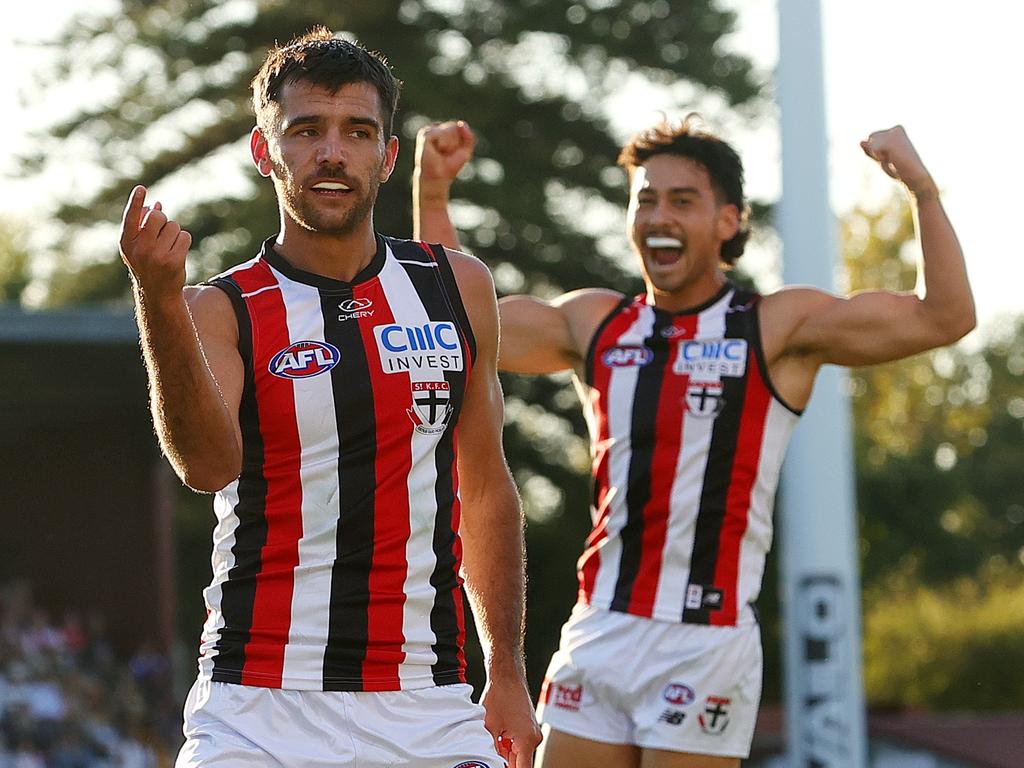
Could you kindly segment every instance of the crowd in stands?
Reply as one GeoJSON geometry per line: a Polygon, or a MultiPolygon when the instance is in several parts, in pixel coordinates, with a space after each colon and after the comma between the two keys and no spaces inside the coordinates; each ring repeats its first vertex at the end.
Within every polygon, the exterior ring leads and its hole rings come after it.
{"type": "Polygon", "coordinates": [[[180,704],[172,693],[170,661],[152,647],[144,647],[128,658],[119,658],[108,639],[105,623],[98,614],[84,617],[71,609],[56,623],[45,609],[33,603],[30,587],[23,580],[0,585],[0,768],[160,768],[171,764],[180,739],[180,704]]]}

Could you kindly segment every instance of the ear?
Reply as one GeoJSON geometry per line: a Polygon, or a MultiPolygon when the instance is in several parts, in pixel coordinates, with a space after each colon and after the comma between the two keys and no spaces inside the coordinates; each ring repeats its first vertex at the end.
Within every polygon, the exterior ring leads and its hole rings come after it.
{"type": "Polygon", "coordinates": [[[253,127],[250,138],[250,149],[253,162],[261,176],[266,177],[270,176],[273,168],[269,156],[269,151],[268,140],[259,127],[253,127]]]}
{"type": "Polygon", "coordinates": [[[740,215],[737,206],[733,204],[725,204],[719,206],[717,212],[716,233],[718,237],[722,242],[726,242],[730,240],[737,234],[740,224],[740,215]]]}
{"type": "Polygon", "coordinates": [[[392,135],[387,141],[385,148],[385,158],[379,176],[380,183],[387,182],[395,167],[399,148],[399,141],[396,135],[392,135]]]}

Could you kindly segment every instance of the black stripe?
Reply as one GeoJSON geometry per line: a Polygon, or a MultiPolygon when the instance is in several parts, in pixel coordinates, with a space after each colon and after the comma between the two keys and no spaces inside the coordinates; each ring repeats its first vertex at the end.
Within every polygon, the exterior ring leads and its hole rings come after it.
{"type": "Polygon", "coordinates": [[[370,370],[358,322],[337,322],[338,293],[331,291],[321,291],[321,307],[324,318],[325,340],[340,351],[340,362],[331,371],[339,450],[338,464],[340,513],[336,538],[336,559],[332,570],[328,640],[325,653],[323,678],[324,690],[362,691],[362,665],[367,652],[368,632],[369,579],[373,559],[377,444],[374,396],[370,370]]]}
{"type": "Polygon", "coordinates": [[[631,429],[631,451],[626,495],[627,521],[620,533],[622,545],[617,582],[610,608],[616,611],[628,611],[633,588],[641,563],[644,524],[643,511],[651,496],[651,479],[660,393],[664,377],[670,375],[669,342],[662,334],[663,329],[672,324],[673,318],[669,313],[656,312],[651,335],[643,342],[654,354],[649,363],[639,368],[632,406],[631,429]]]}
{"type": "MultiPolygon", "coordinates": [[[[746,376],[725,376],[721,378],[724,404],[714,423],[699,505],[691,561],[689,584],[713,589],[721,533],[743,411],[747,380],[746,376]]],[[[725,315],[725,338],[744,338],[751,344],[749,312],[732,310],[725,315]]],[[[684,622],[705,624],[709,623],[710,611],[707,607],[687,608],[684,603],[681,617],[684,622]]],[[[737,290],[730,300],[730,307],[739,307],[751,301],[751,294],[737,290]]],[[[747,366],[751,362],[748,353],[747,366]]]]}
{"type": "Polygon", "coordinates": [[[462,328],[469,347],[470,359],[475,362],[477,350],[474,332],[459,291],[456,279],[445,250],[441,245],[429,245],[438,265],[437,271],[442,291],[441,296],[447,304],[453,320],[462,328]]]}
{"type": "Polygon", "coordinates": [[[752,326],[750,341],[753,345],[763,381],[774,398],[785,408],[797,416],[801,416],[805,410],[792,407],[784,400],[775,387],[770,375],[767,361],[763,349],[759,315],[761,300],[760,296],[752,295],[750,299],[753,303],[749,311],[750,319],[752,326]]]}
{"type": "MultiPolygon", "coordinates": [[[[431,629],[436,639],[432,649],[438,659],[432,667],[432,677],[436,686],[459,682],[459,629],[456,599],[461,599],[461,591],[455,590],[458,585],[454,547],[456,535],[451,524],[456,492],[452,480],[455,461],[454,432],[463,402],[466,383],[466,361],[462,371],[444,371],[444,377],[449,386],[452,413],[446,429],[441,436],[434,453],[436,476],[434,491],[437,513],[435,518],[432,544],[436,564],[429,580],[436,594],[430,617],[431,629]]],[[[402,264],[431,322],[454,321],[458,324],[469,321],[463,309],[460,318],[452,315],[463,306],[455,285],[444,286],[444,274],[438,269],[402,264]],[[455,301],[445,293],[455,289],[455,301]]],[[[410,243],[390,241],[397,258],[408,260],[403,254],[406,248],[420,250],[410,243]]],[[[467,357],[473,352],[463,347],[463,356],[467,357]]],[[[470,344],[473,337],[470,332],[465,337],[470,344]]]]}
{"type": "Polygon", "coordinates": [[[245,660],[245,647],[250,638],[257,575],[261,569],[261,553],[267,537],[265,510],[267,482],[263,472],[264,450],[255,393],[251,320],[246,303],[237,284],[229,278],[217,278],[209,283],[225,292],[231,301],[238,325],[240,355],[246,363],[239,413],[243,449],[242,468],[238,484],[238,501],[234,511],[239,520],[232,552],[235,563],[221,587],[222,593],[221,603],[224,625],[216,644],[212,680],[240,684],[245,660]]]}

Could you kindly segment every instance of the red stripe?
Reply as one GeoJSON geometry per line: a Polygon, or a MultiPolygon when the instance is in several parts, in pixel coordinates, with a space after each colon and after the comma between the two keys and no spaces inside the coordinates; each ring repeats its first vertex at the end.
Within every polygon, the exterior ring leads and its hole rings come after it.
{"type": "Polygon", "coordinates": [[[592,386],[589,393],[591,410],[596,423],[596,439],[593,446],[594,454],[592,472],[595,480],[596,508],[592,510],[594,526],[586,541],[584,550],[577,563],[579,587],[578,600],[589,605],[600,566],[600,546],[607,537],[607,526],[609,521],[611,493],[609,470],[610,431],[608,421],[607,401],[612,369],[602,363],[601,356],[606,348],[616,346],[619,338],[638,319],[639,307],[634,303],[608,323],[594,342],[593,356],[592,386]]]}
{"type": "MultiPolygon", "coordinates": [[[[268,368],[271,357],[290,344],[286,311],[281,291],[271,289],[246,298],[251,317],[259,318],[259,336],[254,335],[253,360],[259,423],[264,445],[264,476],[267,482],[265,509],[267,536],[261,551],[261,568],[257,575],[251,627],[245,650],[241,684],[281,687],[285,647],[289,635],[295,568],[298,563],[298,542],[302,534],[300,461],[301,449],[297,426],[293,385],[291,381],[270,374],[268,368]]],[[[261,262],[256,267],[231,274],[245,294],[277,283],[265,263],[261,262]]]]}
{"type": "Polygon", "coordinates": [[[770,392],[764,382],[752,348],[747,359],[747,383],[724,516],[720,535],[714,582],[715,586],[723,590],[724,597],[721,611],[711,611],[710,623],[714,625],[735,625],[737,618],[737,600],[739,563],[742,540],[748,525],[751,498],[759,467],[766,420],[771,398],[770,392]]]}
{"type": "Polygon", "coordinates": [[[409,376],[383,373],[373,326],[396,322],[378,280],[367,285],[358,287],[354,297],[372,299],[375,311],[374,317],[358,320],[371,378],[377,435],[375,466],[377,482],[374,494],[374,526],[372,563],[368,578],[367,648],[362,667],[363,691],[394,690],[400,686],[399,665],[405,660],[403,614],[406,599],[405,584],[408,572],[406,548],[411,532],[408,481],[412,463],[411,443],[414,425],[410,418],[396,418],[394,404],[409,401],[411,392],[409,376]]]}
{"type": "MultiPolygon", "coordinates": [[[[453,435],[453,446],[452,479],[454,498],[451,515],[451,525],[454,536],[453,546],[454,566],[456,586],[452,591],[452,598],[458,630],[457,655],[459,663],[459,681],[465,684],[467,664],[464,651],[466,634],[461,570],[463,557],[463,549],[459,532],[461,520],[461,503],[459,495],[458,458],[458,430],[453,435]]],[[[467,358],[465,365],[469,367],[470,363],[467,358]]]]}
{"type": "MultiPolygon", "coordinates": [[[[670,508],[670,499],[683,432],[684,399],[689,377],[673,373],[673,361],[669,360],[664,366],[658,404],[655,443],[651,467],[650,497],[643,510],[644,525],[641,540],[640,568],[632,589],[628,613],[648,617],[652,615],[660,574],[670,508]]],[[[675,318],[672,327],[686,331],[672,338],[693,338],[696,332],[698,317],[694,315],[675,318]]]]}

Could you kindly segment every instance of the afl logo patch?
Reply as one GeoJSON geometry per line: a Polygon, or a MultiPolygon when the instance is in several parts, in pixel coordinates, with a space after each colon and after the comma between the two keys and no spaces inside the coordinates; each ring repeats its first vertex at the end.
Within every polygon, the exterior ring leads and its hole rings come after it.
{"type": "Polygon", "coordinates": [[[618,346],[607,349],[602,355],[601,359],[604,365],[611,368],[622,367],[636,367],[648,365],[653,358],[653,350],[643,346],[618,346]]]}
{"type": "Polygon", "coordinates": [[[271,359],[268,368],[270,373],[281,378],[292,379],[309,378],[331,370],[340,360],[340,351],[332,345],[324,342],[309,340],[295,342],[281,350],[271,359]]]}
{"type": "Polygon", "coordinates": [[[488,764],[480,761],[472,760],[457,764],[452,768],[491,768],[488,764]]]}
{"type": "Polygon", "coordinates": [[[663,698],[670,703],[680,706],[685,706],[690,704],[695,700],[696,696],[695,692],[689,685],[674,682],[667,685],[663,692],[663,698]]]}

